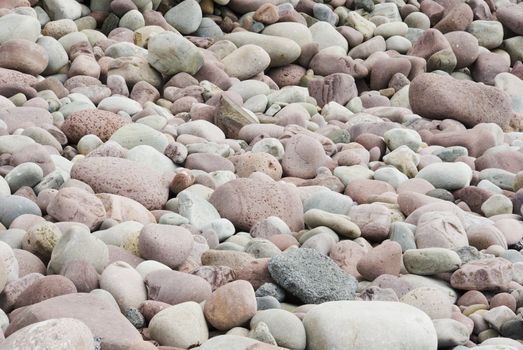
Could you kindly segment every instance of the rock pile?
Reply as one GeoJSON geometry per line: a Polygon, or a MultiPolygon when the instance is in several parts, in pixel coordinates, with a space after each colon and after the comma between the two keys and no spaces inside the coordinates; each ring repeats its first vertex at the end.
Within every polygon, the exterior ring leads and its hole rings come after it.
{"type": "Polygon", "coordinates": [[[165,0],[0,0],[0,330],[0,349],[146,350],[150,349],[251,350],[277,349],[432,350],[440,349],[523,350],[523,3],[519,0],[165,0]]]}

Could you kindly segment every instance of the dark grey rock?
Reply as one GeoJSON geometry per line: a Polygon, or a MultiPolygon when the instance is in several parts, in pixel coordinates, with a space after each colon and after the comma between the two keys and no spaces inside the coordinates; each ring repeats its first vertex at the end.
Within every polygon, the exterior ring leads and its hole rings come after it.
{"type": "Polygon", "coordinates": [[[272,258],[269,262],[268,269],[274,281],[284,288],[288,292],[299,298],[303,303],[316,304],[330,301],[345,300],[354,300],[357,286],[357,282],[355,278],[345,273],[328,257],[313,249],[302,248],[287,251],[272,258]]]}
{"type": "Polygon", "coordinates": [[[144,327],[145,325],[145,319],[141,312],[136,308],[128,308],[125,312],[126,317],[135,328],[139,329],[144,327]]]}
{"type": "Polygon", "coordinates": [[[280,302],[284,300],[285,298],[285,290],[276,284],[272,283],[265,283],[257,289],[255,293],[256,297],[260,297],[271,296],[273,297],[280,302]]]}

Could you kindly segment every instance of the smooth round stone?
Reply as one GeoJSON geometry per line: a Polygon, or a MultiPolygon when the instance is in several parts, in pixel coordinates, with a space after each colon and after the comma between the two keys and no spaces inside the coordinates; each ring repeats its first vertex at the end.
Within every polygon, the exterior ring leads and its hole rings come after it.
{"type": "Polygon", "coordinates": [[[72,282],[64,276],[56,275],[51,275],[49,276],[44,276],[33,283],[20,294],[16,300],[15,304],[15,308],[36,304],[45,300],[53,298],[61,295],[72,294],[77,292],[76,288],[72,282]]]}
{"type": "Polygon", "coordinates": [[[37,204],[27,198],[16,195],[10,195],[1,198],[3,199],[0,202],[0,221],[5,227],[9,227],[12,221],[18,217],[24,214],[31,214],[41,216],[41,211],[37,204]]]}
{"type": "Polygon", "coordinates": [[[156,314],[151,320],[149,324],[149,329],[152,339],[158,341],[160,345],[165,346],[174,347],[187,348],[204,343],[209,337],[206,321],[203,313],[202,308],[199,304],[190,301],[165,308],[156,314]]]}
{"type": "Polygon", "coordinates": [[[312,42],[313,40],[312,34],[308,27],[300,23],[290,22],[280,22],[266,26],[262,33],[268,35],[282,37],[290,39],[297,43],[301,47],[312,42]]]}
{"type": "Polygon", "coordinates": [[[65,19],[69,19],[74,20],[80,18],[82,14],[82,9],[81,4],[73,0],[57,1],[59,0],[46,0],[42,2],[48,13],[53,20],[65,19]]]}
{"type": "Polygon", "coordinates": [[[433,320],[433,324],[437,334],[438,338],[438,346],[449,347],[466,344],[469,339],[470,333],[466,325],[456,320],[447,318],[448,319],[441,319],[433,320]]]}
{"type": "Polygon", "coordinates": [[[333,46],[341,47],[346,53],[348,50],[348,44],[346,40],[333,26],[328,23],[319,21],[309,27],[309,29],[312,35],[313,41],[319,44],[319,50],[333,46]]]}
{"type": "Polygon", "coordinates": [[[239,78],[237,79],[244,80],[250,78],[264,71],[270,65],[270,57],[264,49],[258,46],[249,44],[240,47],[222,59],[222,63],[225,65],[224,70],[229,76],[239,78]]]}
{"type": "Polygon", "coordinates": [[[252,318],[256,313],[256,297],[252,286],[249,282],[242,280],[238,280],[224,285],[215,290],[211,296],[206,301],[204,308],[205,317],[210,324],[217,329],[222,330],[228,330],[234,327],[240,326],[252,318]]]}
{"type": "Polygon", "coordinates": [[[267,153],[275,157],[276,159],[281,160],[284,154],[284,147],[281,142],[277,139],[273,138],[265,138],[255,143],[251,150],[254,153],[267,153]]]}
{"type": "Polygon", "coordinates": [[[506,214],[511,214],[513,211],[513,203],[509,198],[504,195],[500,194],[494,194],[485,201],[481,206],[481,210],[486,217],[490,217],[495,215],[506,214]]]}
{"type": "Polygon", "coordinates": [[[12,248],[8,244],[4,242],[0,242],[0,264],[1,268],[0,279],[4,285],[8,282],[16,281],[19,277],[19,270],[20,272],[19,264],[14,253],[12,248]]]}
{"type": "Polygon", "coordinates": [[[83,293],[87,293],[99,287],[99,276],[97,272],[94,267],[85,261],[81,260],[72,260],[64,265],[61,271],[60,270],[60,275],[64,276],[71,280],[75,286],[78,292],[83,293]]]}
{"type": "Polygon", "coordinates": [[[352,239],[359,237],[361,234],[361,230],[356,224],[352,222],[348,216],[339,214],[334,214],[318,209],[311,209],[306,212],[304,216],[305,224],[310,228],[314,228],[320,226],[324,226],[330,228],[338,234],[352,239]]]}
{"type": "Polygon", "coordinates": [[[35,42],[40,35],[40,24],[38,20],[31,16],[22,15],[14,13],[11,13],[0,17],[0,44],[2,44],[9,40],[16,39],[24,39],[35,42]]]}
{"type": "Polygon", "coordinates": [[[165,174],[169,174],[175,172],[176,167],[172,161],[167,157],[154,148],[148,145],[140,145],[130,149],[127,155],[127,159],[140,163],[144,164],[144,165],[155,169],[165,174]]]}
{"type": "Polygon", "coordinates": [[[420,170],[416,176],[416,178],[424,179],[431,183],[436,188],[442,188],[450,191],[462,188],[468,186],[472,178],[472,170],[468,165],[462,162],[456,162],[454,163],[434,163],[427,166],[420,170]]]}
{"type": "Polygon", "coordinates": [[[353,202],[351,198],[342,194],[332,191],[319,191],[308,198],[304,202],[304,213],[312,209],[319,209],[329,213],[347,215],[353,205],[353,202]]]}
{"type": "Polygon", "coordinates": [[[264,345],[258,345],[263,343],[257,340],[247,337],[248,330],[246,330],[246,334],[239,335],[229,334],[216,336],[211,338],[206,342],[199,347],[199,350],[211,350],[218,349],[239,350],[243,350],[255,346],[266,346],[264,345]]]}
{"type": "Polygon", "coordinates": [[[31,41],[22,39],[14,39],[3,42],[0,48],[0,67],[17,70],[21,72],[33,75],[37,75],[43,72],[46,68],[48,64],[49,58],[45,49],[31,41]],[[28,53],[32,53],[29,56],[28,53]]]}
{"type": "Polygon", "coordinates": [[[168,75],[173,75],[180,72],[185,72],[190,74],[194,74],[198,72],[204,63],[203,56],[194,44],[180,35],[172,32],[163,32],[151,37],[148,43],[148,52],[147,61],[157,70],[163,74],[168,75]]]}
{"type": "Polygon", "coordinates": [[[137,102],[129,98],[123,96],[115,95],[103,99],[98,105],[98,108],[104,110],[112,112],[117,113],[121,111],[125,112],[130,115],[132,115],[139,112],[143,109],[141,105],[137,102]]]}
{"type": "Polygon", "coordinates": [[[422,142],[420,135],[414,130],[401,128],[395,128],[385,132],[383,136],[388,148],[392,151],[404,145],[408,146],[410,148],[414,151],[418,150],[422,142]]]}
{"type": "Polygon", "coordinates": [[[274,338],[278,346],[279,346],[291,349],[305,349],[306,343],[306,336],[305,329],[300,319],[295,315],[285,310],[274,309],[256,312],[258,313],[251,319],[250,328],[254,329],[260,322],[264,322],[268,327],[271,334],[274,338]]]}
{"type": "Polygon", "coordinates": [[[452,310],[452,304],[447,295],[438,288],[430,287],[419,287],[405,294],[400,300],[401,302],[415,307],[421,310],[428,315],[431,319],[450,318],[452,310]]]}
{"type": "Polygon", "coordinates": [[[178,194],[179,205],[178,210],[179,214],[187,218],[194,227],[201,228],[211,223],[216,220],[220,219],[220,215],[213,205],[209,203],[206,199],[194,193],[189,192],[187,189],[178,194]]]}
{"type": "Polygon", "coordinates": [[[377,170],[374,174],[374,179],[386,182],[393,186],[396,189],[404,182],[408,180],[408,177],[404,174],[400,172],[397,168],[393,167],[385,167],[377,170]]]}
{"type": "Polygon", "coordinates": [[[43,178],[43,173],[42,168],[35,163],[27,162],[19,165],[12,169],[5,177],[6,182],[8,183],[12,193],[14,193],[19,189],[24,186],[32,187],[39,183],[43,178]]]}
{"type": "Polygon", "coordinates": [[[199,27],[202,20],[202,11],[197,1],[193,0],[185,0],[173,7],[165,13],[165,20],[177,30],[181,33],[186,35],[195,32],[199,27]]]}
{"type": "Polygon", "coordinates": [[[128,264],[122,261],[118,261],[111,264],[105,268],[100,277],[99,283],[101,288],[111,293],[117,302],[122,312],[130,308],[137,308],[147,299],[147,295],[144,283],[141,275],[132,267],[128,264]]]}
{"type": "Polygon", "coordinates": [[[386,39],[386,49],[389,50],[394,50],[402,54],[407,53],[407,51],[411,49],[412,45],[412,43],[407,39],[402,36],[396,36],[396,35],[390,37],[386,39]]]}
{"type": "Polygon", "coordinates": [[[453,272],[461,266],[461,260],[457,253],[452,250],[443,248],[425,248],[423,249],[410,249],[406,251],[403,256],[403,262],[408,272],[419,275],[432,275],[445,272],[453,272]]]}
{"type": "Polygon", "coordinates": [[[18,349],[31,348],[35,343],[43,348],[56,349],[62,348],[66,346],[79,350],[87,350],[96,348],[93,335],[87,325],[78,319],[70,318],[54,318],[52,319],[34,323],[18,330],[10,335],[2,344],[7,349],[18,349]]]}
{"type": "Polygon", "coordinates": [[[307,312],[303,321],[307,335],[307,349],[313,350],[334,349],[357,349],[376,350],[383,349],[383,344],[395,348],[407,350],[416,350],[421,349],[436,350],[438,345],[436,332],[429,317],[421,311],[411,306],[397,302],[375,301],[335,301],[319,305],[307,312]],[[375,329],[387,329],[387,332],[376,332],[375,329]]]}
{"type": "Polygon", "coordinates": [[[54,247],[48,267],[48,273],[59,273],[66,264],[73,260],[83,260],[89,263],[100,273],[103,271],[109,260],[109,252],[107,247],[104,242],[91,235],[87,229],[74,227],[64,232],[61,238],[54,247]]]}
{"type": "Polygon", "coordinates": [[[484,47],[488,49],[494,49],[500,46],[503,40],[503,27],[501,23],[497,21],[481,20],[476,20],[469,25],[466,30],[477,38],[479,45],[484,47]]]}
{"type": "Polygon", "coordinates": [[[416,28],[423,29],[425,30],[430,28],[431,24],[430,25],[430,20],[426,14],[422,12],[412,12],[404,19],[404,23],[407,24],[409,28],[416,28]]]}
{"type": "Polygon", "coordinates": [[[136,123],[128,124],[115,131],[109,139],[118,143],[122,146],[128,149],[131,149],[137,146],[143,145],[147,145],[162,153],[163,153],[169,142],[166,136],[160,132],[144,124],[136,123]]]}
{"type": "Polygon", "coordinates": [[[406,24],[402,22],[387,22],[389,23],[384,23],[376,27],[374,34],[376,36],[381,36],[385,38],[386,39],[393,36],[397,35],[398,36],[403,36],[407,34],[408,28],[407,24],[406,24]]]}
{"type": "Polygon", "coordinates": [[[158,261],[163,263],[172,268],[178,267],[186,260],[190,253],[194,244],[192,237],[189,231],[184,228],[170,225],[154,224],[145,225],[140,234],[138,244],[140,255],[144,258],[158,261]]]}
{"type": "Polygon", "coordinates": [[[145,26],[145,21],[143,15],[137,10],[131,10],[121,17],[119,24],[119,26],[123,28],[127,28],[134,31],[135,30],[141,28],[145,26]]]}
{"type": "Polygon", "coordinates": [[[270,67],[275,67],[284,66],[293,62],[301,55],[301,47],[292,40],[286,38],[249,32],[236,32],[224,35],[223,39],[231,41],[238,47],[249,44],[257,45],[264,49],[269,55],[271,59],[270,67]]]}

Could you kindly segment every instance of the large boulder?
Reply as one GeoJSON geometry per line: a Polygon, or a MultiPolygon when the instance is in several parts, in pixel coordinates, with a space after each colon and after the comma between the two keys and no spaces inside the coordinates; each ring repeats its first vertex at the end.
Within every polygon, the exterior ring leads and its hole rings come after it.
{"type": "Polygon", "coordinates": [[[460,80],[450,77],[432,73],[425,73],[417,76],[410,85],[409,94],[410,104],[413,112],[425,118],[441,120],[446,119],[455,119],[468,127],[472,127],[480,123],[495,123],[504,128],[508,127],[512,115],[511,100],[509,96],[499,89],[471,81],[460,80]]]}
{"type": "Polygon", "coordinates": [[[307,313],[303,321],[307,335],[307,350],[337,349],[368,350],[396,349],[409,350],[436,350],[438,345],[436,332],[430,318],[420,310],[412,306],[396,302],[374,301],[332,301],[315,307],[307,313]]]}

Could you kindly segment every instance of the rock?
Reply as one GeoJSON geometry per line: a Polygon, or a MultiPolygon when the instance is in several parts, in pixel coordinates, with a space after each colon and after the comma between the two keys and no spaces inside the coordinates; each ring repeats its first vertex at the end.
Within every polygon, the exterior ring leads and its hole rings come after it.
{"type": "Polygon", "coordinates": [[[49,276],[45,276],[31,283],[17,298],[14,307],[17,308],[35,304],[61,295],[72,294],[77,292],[76,288],[72,282],[68,278],[58,275],[53,275],[49,276]]]}
{"type": "Polygon", "coordinates": [[[366,281],[372,281],[381,275],[385,274],[398,276],[401,268],[401,247],[399,243],[392,241],[386,241],[368,251],[357,263],[357,269],[366,281]]]}
{"type": "Polygon", "coordinates": [[[120,311],[124,312],[130,308],[137,308],[147,299],[146,290],[141,275],[133,268],[128,264],[122,261],[118,261],[107,266],[102,273],[100,277],[100,288],[101,288],[111,293],[120,307],[120,311]]]}
{"type": "Polygon", "coordinates": [[[276,309],[258,311],[255,316],[251,320],[250,325],[251,329],[255,328],[260,322],[264,322],[267,326],[271,334],[274,338],[278,346],[293,349],[305,349],[306,343],[306,338],[305,329],[302,323],[298,317],[288,311],[276,309]]]}
{"type": "Polygon", "coordinates": [[[459,80],[430,73],[418,75],[411,83],[409,91],[409,99],[413,112],[429,119],[445,119],[451,117],[469,127],[472,127],[480,123],[493,122],[503,127],[507,127],[511,117],[511,113],[510,101],[505,93],[488,86],[481,85],[471,81],[459,80]],[[462,101],[471,101],[469,108],[463,108],[462,101]],[[433,101],[433,103],[427,103],[427,101],[433,101]]]}
{"type": "Polygon", "coordinates": [[[141,256],[146,259],[150,259],[161,262],[172,268],[180,266],[188,257],[193,247],[194,243],[191,233],[185,228],[176,226],[159,224],[149,224],[144,226],[140,233],[138,240],[138,247],[141,256]]]}
{"type": "Polygon", "coordinates": [[[203,65],[203,57],[194,44],[180,35],[170,32],[163,32],[151,37],[148,44],[148,52],[147,61],[157,70],[162,74],[171,75],[181,72],[186,72],[190,74],[196,74],[203,65]]]}
{"type": "Polygon", "coordinates": [[[496,12],[497,18],[502,24],[508,28],[513,32],[519,35],[523,35],[523,26],[521,22],[520,17],[523,13],[522,6],[514,6],[508,5],[510,6],[504,6],[499,8],[496,12]]]}
{"type": "Polygon", "coordinates": [[[151,320],[149,324],[149,329],[152,339],[157,341],[163,346],[187,348],[203,344],[208,338],[208,331],[206,321],[201,306],[194,302],[190,301],[168,307],[157,313],[151,320]]]}
{"type": "Polygon", "coordinates": [[[472,170],[468,165],[462,162],[456,162],[454,163],[434,163],[427,166],[420,170],[416,176],[416,178],[421,178],[426,180],[432,184],[436,188],[440,188],[452,191],[468,186],[472,178],[472,170]]]}
{"type": "Polygon", "coordinates": [[[63,232],[62,236],[53,249],[48,267],[48,272],[53,273],[59,273],[68,262],[75,260],[84,260],[93,266],[100,274],[107,264],[109,259],[109,254],[107,246],[100,240],[90,234],[89,231],[82,228],[74,227],[63,232]]]}
{"type": "Polygon", "coordinates": [[[208,201],[201,197],[188,191],[183,191],[177,195],[178,203],[178,210],[179,214],[187,218],[192,225],[198,228],[201,228],[221,218],[218,212],[208,201]]]}
{"type": "Polygon", "coordinates": [[[248,79],[264,71],[270,65],[270,57],[264,49],[258,46],[249,44],[242,46],[221,60],[224,65],[224,70],[229,76],[238,78],[238,79],[243,80],[248,79]]]}
{"type": "Polygon", "coordinates": [[[15,13],[10,13],[1,17],[0,24],[0,44],[2,44],[9,40],[16,39],[24,39],[34,43],[40,34],[40,24],[36,18],[31,16],[27,16],[15,13]]]}
{"type": "Polygon", "coordinates": [[[400,300],[401,302],[415,307],[421,310],[432,319],[451,318],[452,304],[447,295],[440,289],[433,287],[418,287],[405,294],[400,300]]]}
{"type": "Polygon", "coordinates": [[[245,126],[251,124],[257,124],[258,120],[255,116],[235,103],[224,94],[221,98],[219,107],[214,117],[214,124],[225,132],[225,135],[230,138],[237,138],[240,130],[245,126]]]}
{"type": "Polygon", "coordinates": [[[256,313],[256,298],[252,286],[247,281],[239,280],[224,285],[215,290],[205,304],[204,309],[204,313],[207,320],[214,328],[221,330],[228,330],[234,327],[240,326],[252,318],[256,313]]]}
{"type": "Polygon", "coordinates": [[[176,271],[168,270],[159,270],[148,273],[145,279],[145,283],[148,293],[148,300],[161,301],[173,305],[183,303],[189,301],[193,301],[199,303],[209,298],[211,294],[211,285],[205,280],[198,276],[176,271]]]}
{"type": "Polygon", "coordinates": [[[165,20],[178,31],[183,34],[189,34],[195,32],[198,28],[202,20],[202,11],[198,3],[194,0],[186,0],[173,7],[165,13],[165,20]]]}
{"type": "Polygon", "coordinates": [[[78,188],[71,187],[60,189],[52,199],[47,207],[47,213],[59,221],[68,221],[79,222],[86,225],[92,230],[98,227],[106,217],[106,212],[102,201],[93,194],[78,188]]]}
{"type": "Polygon", "coordinates": [[[82,321],[71,318],[54,318],[48,320],[35,323],[20,329],[10,335],[8,339],[3,342],[2,347],[13,349],[30,349],[35,343],[39,346],[56,349],[64,349],[70,347],[80,350],[89,350],[95,347],[93,336],[90,329],[82,321]]]}
{"type": "Polygon", "coordinates": [[[502,258],[488,258],[469,262],[461,266],[461,268],[454,272],[451,277],[451,285],[455,288],[465,290],[477,290],[481,291],[486,290],[494,290],[507,288],[512,278],[512,265],[509,261],[502,258]]]}
{"type": "Polygon", "coordinates": [[[404,252],[403,261],[406,269],[411,273],[421,275],[432,275],[445,272],[453,272],[461,266],[461,260],[457,253],[449,249],[441,248],[424,248],[422,249],[410,249],[404,252]]]}
{"type": "Polygon", "coordinates": [[[101,338],[101,342],[103,347],[110,350],[122,350],[142,340],[140,334],[119,311],[101,297],[93,294],[78,293],[64,295],[49,299],[27,307],[16,313],[5,333],[8,337],[15,332],[22,328],[38,322],[59,318],[73,318],[84,323],[91,331],[93,336],[101,338]]]}
{"type": "Polygon", "coordinates": [[[468,239],[463,225],[457,216],[448,212],[426,212],[420,216],[417,225],[415,238],[417,247],[420,248],[430,248],[435,247],[452,249],[456,248],[460,248],[468,245],[468,239]]]}
{"type": "Polygon", "coordinates": [[[0,66],[4,68],[13,69],[25,73],[33,75],[37,75],[43,72],[46,68],[49,61],[49,57],[45,49],[31,41],[23,39],[13,39],[3,42],[0,48],[0,66]]]}
{"type": "Polygon", "coordinates": [[[353,300],[356,286],[356,280],[351,276],[346,274],[330,259],[315,250],[303,248],[287,251],[272,258],[269,263],[269,271],[272,277],[276,282],[290,293],[296,296],[305,303],[310,303],[314,304],[336,300],[353,300]]]}
{"type": "Polygon", "coordinates": [[[136,162],[124,159],[112,157],[89,157],[78,161],[74,164],[71,170],[71,177],[84,182],[90,185],[96,193],[110,193],[131,198],[142,204],[148,209],[157,209],[162,207],[168,199],[168,183],[159,172],[142,166],[136,162]]]}
{"type": "Polygon", "coordinates": [[[0,221],[4,226],[9,227],[12,221],[18,217],[24,214],[31,214],[41,216],[41,211],[39,207],[33,202],[27,198],[16,195],[11,195],[4,197],[3,196],[0,202],[0,221]]]}
{"type": "Polygon", "coordinates": [[[72,143],[76,143],[84,136],[90,134],[98,136],[104,142],[108,140],[113,134],[117,130],[126,124],[130,123],[130,119],[114,113],[97,109],[95,110],[84,110],[71,114],[62,125],[61,129],[72,143]]]}
{"type": "Polygon", "coordinates": [[[434,327],[438,336],[438,346],[449,347],[460,345],[464,345],[468,342],[470,333],[468,329],[464,324],[453,319],[438,319],[433,321],[434,327]]]}
{"type": "Polygon", "coordinates": [[[144,145],[150,146],[163,153],[168,144],[168,139],[160,132],[144,124],[138,123],[122,125],[120,128],[113,133],[109,140],[116,142],[127,149],[131,149],[137,146],[144,145]]]}
{"type": "Polygon", "coordinates": [[[234,33],[224,35],[223,39],[231,41],[238,47],[249,44],[258,46],[265,50],[269,55],[271,60],[270,63],[270,67],[275,67],[284,66],[295,61],[299,56],[301,52],[300,46],[295,42],[286,38],[247,32],[236,32],[234,33]]]}
{"type": "Polygon", "coordinates": [[[374,301],[333,301],[315,307],[307,313],[303,321],[307,334],[307,350],[345,348],[375,350],[383,348],[381,344],[406,350],[413,350],[422,349],[433,350],[437,349],[437,335],[430,319],[421,311],[411,306],[396,302],[374,301]],[[387,329],[387,332],[376,333],[374,329],[387,329]],[[406,327],[405,322],[412,323],[406,327]]]}
{"type": "Polygon", "coordinates": [[[212,195],[209,201],[218,211],[221,217],[230,220],[238,230],[249,230],[257,222],[270,216],[280,217],[294,232],[303,228],[303,211],[301,201],[296,193],[290,188],[283,184],[261,181],[249,178],[243,178],[230,181],[216,189],[212,195]]]}

